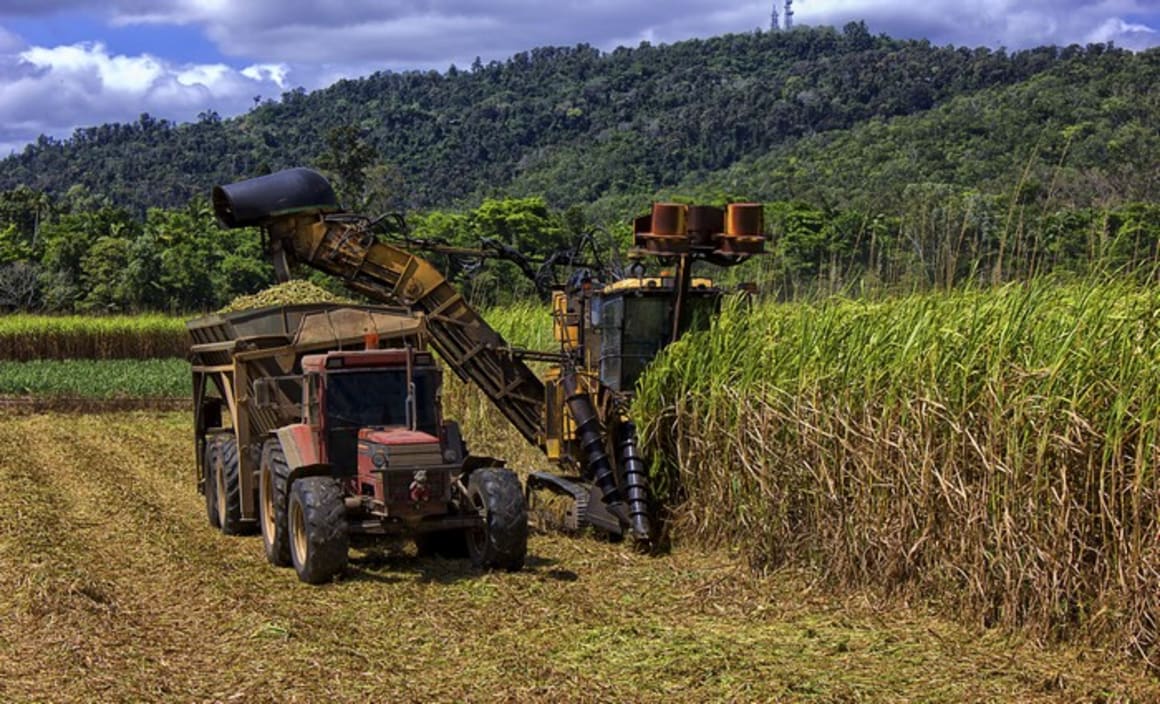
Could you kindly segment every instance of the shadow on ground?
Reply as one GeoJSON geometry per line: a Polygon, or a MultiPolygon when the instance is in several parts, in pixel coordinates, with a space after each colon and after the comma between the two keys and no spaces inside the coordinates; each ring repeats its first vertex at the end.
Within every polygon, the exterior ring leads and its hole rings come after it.
{"type": "MultiPolygon", "coordinates": [[[[362,581],[382,583],[399,583],[413,581],[424,583],[451,584],[480,578],[489,571],[474,566],[469,559],[426,556],[417,556],[396,548],[371,549],[352,555],[347,569],[343,576],[343,581],[362,581]]],[[[555,567],[557,560],[535,555],[529,555],[520,574],[539,576],[544,579],[566,582],[579,581],[579,575],[571,570],[555,567]]]]}

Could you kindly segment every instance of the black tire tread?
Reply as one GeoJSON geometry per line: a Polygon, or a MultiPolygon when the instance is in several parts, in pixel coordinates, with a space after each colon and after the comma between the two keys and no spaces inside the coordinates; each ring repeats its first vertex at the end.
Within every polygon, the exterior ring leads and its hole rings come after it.
{"type": "Polygon", "coordinates": [[[202,458],[203,462],[203,493],[205,498],[207,519],[210,526],[216,529],[220,527],[220,521],[217,512],[216,489],[216,476],[214,472],[213,458],[214,446],[218,440],[215,436],[208,436],[205,440],[202,458]]]}
{"type": "MultiPolygon", "coordinates": [[[[344,570],[349,558],[349,534],[345,512],[344,495],[340,480],[329,477],[305,477],[294,482],[291,488],[290,502],[299,502],[302,506],[308,547],[305,564],[299,564],[298,559],[293,559],[294,566],[301,581],[312,584],[321,584],[330,581],[344,570]]],[[[297,558],[292,550],[291,558],[297,558]]]]}
{"type": "MultiPolygon", "coordinates": [[[[220,530],[227,535],[240,535],[245,533],[253,527],[242,520],[241,500],[240,467],[236,437],[231,434],[219,436],[213,446],[213,451],[220,459],[226,493],[226,516],[219,516],[220,530]]],[[[217,466],[216,461],[213,466],[217,466]]]]}
{"type": "MultiPolygon", "coordinates": [[[[273,516],[275,528],[274,535],[270,539],[263,533],[263,541],[267,559],[271,564],[281,567],[292,566],[289,543],[289,531],[287,523],[288,493],[290,471],[280,441],[276,438],[270,438],[263,445],[261,468],[264,473],[268,467],[271,474],[273,516]]],[[[260,527],[265,523],[260,520],[260,527]]],[[[258,509],[262,510],[261,502],[258,509]]]]}
{"type": "Polygon", "coordinates": [[[486,510],[483,547],[478,546],[474,540],[467,540],[470,558],[477,567],[502,569],[514,572],[522,569],[526,558],[528,534],[527,507],[523,489],[515,473],[506,468],[483,468],[472,473],[468,482],[469,500],[474,501],[475,495],[480,495],[486,510]]]}

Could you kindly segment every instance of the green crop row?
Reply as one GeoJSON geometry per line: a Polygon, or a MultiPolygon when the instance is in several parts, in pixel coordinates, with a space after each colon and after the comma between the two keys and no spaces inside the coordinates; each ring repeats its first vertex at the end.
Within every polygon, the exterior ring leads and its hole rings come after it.
{"type": "Polygon", "coordinates": [[[1115,637],[1126,648],[1160,652],[1160,484],[1160,289],[1119,282],[1061,286],[1040,282],[990,291],[918,296],[882,302],[828,301],[811,305],[748,304],[735,300],[708,332],[691,335],[669,349],[643,381],[634,411],[654,453],[664,458],[655,468],[657,489],[675,504],[675,531],[686,538],[741,547],[761,567],[811,567],[839,585],[869,585],[926,596],[980,623],[1028,627],[1047,638],[1081,634],[1115,637]]]}
{"type": "Polygon", "coordinates": [[[0,395],[13,396],[62,396],[95,399],[128,398],[181,398],[189,396],[191,387],[189,364],[183,359],[146,359],[142,360],[43,360],[20,362],[0,362],[0,395]]]}
{"type": "MultiPolygon", "coordinates": [[[[156,315],[98,317],[74,316],[42,316],[18,314],[0,317],[0,360],[23,361],[53,359],[138,359],[185,358],[189,352],[184,318],[156,315]]],[[[546,307],[535,304],[518,304],[508,307],[488,310],[484,316],[512,345],[538,350],[553,349],[551,314],[546,307]]]]}
{"type": "Polygon", "coordinates": [[[0,360],[75,359],[139,359],[185,357],[188,352],[188,343],[183,319],[159,315],[99,317],[73,316],[41,316],[20,314],[0,317],[0,360]]]}
{"type": "Polygon", "coordinates": [[[553,339],[553,320],[551,311],[548,306],[535,303],[524,302],[502,307],[487,308],[482,314],[486,321],[511,345],[515,347],[539,351],[557,351],[560,344],[553,339]]]}

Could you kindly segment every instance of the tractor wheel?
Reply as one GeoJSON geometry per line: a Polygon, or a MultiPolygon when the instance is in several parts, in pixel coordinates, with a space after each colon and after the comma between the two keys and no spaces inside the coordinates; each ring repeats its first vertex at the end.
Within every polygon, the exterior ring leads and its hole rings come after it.
{"type": "Polygon", "coordinates": [[[279,441],[271,437],[263,446],[260,468],[259,491],[259,505],[260,525],[266,556],[271,564],[282,567],[291,565],[290,547],[287,518],[287,494],[289,474],[289,468],[279,441]]]}
{"type": "Polygon", "coordinates": [[[210,456],[215,480],[214,488],[218,525],[223,533],[229,535],[238,535],[244,533],[247,528],[241,517],[241,498],[238,454],[236,438],[231,435],[218,437],[211,446],[210,456]]]}
{"type": "Polygon", "coordinates": [[[343,491],[339,480],[329,477],[308,477],[295,481],[291,487],[287,518],[292,562],[300,580],[312,584],[325,583],[343,571],[348,561],[349,537],[346,518],[343,491]]]}
{"type": "Polygon", "coordinates": [[[415,538],[418,555],[422,557],[435,556],[452,559],[464,558],[468,556],[466,539],[463,530],[446,530],[419,534],[415,538]]]}
{"type": "Polygon", "coordinates": [[[204,470],[203,483],[203,492],[205,500],[207,518],[210,525],[215,528],[220,528],[220,520],[217,509],[216,487],[217,483],[213,462],[213,449],[217,439],[209,436],[206,440],[203,456],[203,466],[204,470]]]}
{"type": "Polygon", "coordinates": [[[474,565],[485,568],[495,568],[516,571],[523,567],[527,549],[528,529],[526,501],[518,477],[510,470],[498,468],[478,469],[471,474],[468,483],[468,500],[472,508],[478,512],[484,520],[484,527],[467,531],[467,541],[468,552],[474,565]]]}

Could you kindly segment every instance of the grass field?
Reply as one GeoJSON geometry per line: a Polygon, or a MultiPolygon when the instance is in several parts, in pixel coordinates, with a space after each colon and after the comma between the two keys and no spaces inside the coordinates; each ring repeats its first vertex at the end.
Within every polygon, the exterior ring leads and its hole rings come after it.
{"type": "Polygon", "coordinates": [[[90,399],[187,397],[190,393],[191,386],[189,365],[184,359],[98,360],[43,360],[20,362],[0,362],[0,395],[13,396],[64,396],[90,399]]]}
{"type": "Polygon", "coordinates": [[[359,553],[341,581],[321,588],[302,586],[291,571],[266,564],[259,539],[226,537],[208,527],[194,481],[187,414],[125,414],[6,417],[0,428],[0,613],[0,701],[75,702],[110,701],[567,701],[1012,702],[1148,702],[1160,700],[1160,684],[1097,651],[1045,649],[993,631],[974,630],[853,592],[835,598],[795,572],[763,577],[747,572],[729,552],[682,550],[655,559],[590,538],[533,537],[528,570],[514,574],[478,574],[466,562],[414,558],[408,550],[359,553]]]}

